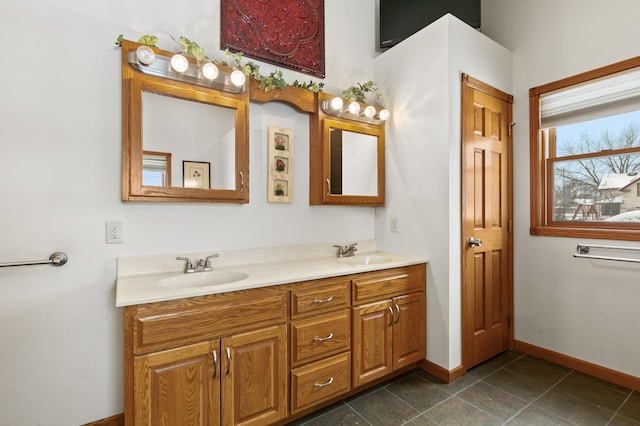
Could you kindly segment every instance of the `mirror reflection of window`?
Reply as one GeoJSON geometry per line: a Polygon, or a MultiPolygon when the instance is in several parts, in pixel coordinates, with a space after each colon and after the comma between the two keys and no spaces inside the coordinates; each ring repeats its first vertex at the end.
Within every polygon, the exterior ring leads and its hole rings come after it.
{"type": "MultiPolygon", "coordinates": [[[[210,163],[210,180],[212,189],[234,189],[236,184],[235,137],[235,109],[144,92],[142,98],[143,106],[143,147],[145,151],[164,152],[171,152],[175,168],[181,169],[183,161],[204,162],[210,163]]],[[[167,186],[182,187],[182,176],[174,174],[173,178],[168,180],[167,186]]]]}
{"type": "Polygon", "coordinates": [[[331,129],[331,176],[330,181],[332,194],[368,196],[376,196],[378,189],[378,160],[377,156],[378,144],[377,137],[365,134],[336,129],[331,129]]]}
{"type": "Polygon", "coordinates": [[[147,151],[143,151],[142,184],[144,186],[157,186],[164,187],[168,186],[171,179],[171,153],[147,151]]]}

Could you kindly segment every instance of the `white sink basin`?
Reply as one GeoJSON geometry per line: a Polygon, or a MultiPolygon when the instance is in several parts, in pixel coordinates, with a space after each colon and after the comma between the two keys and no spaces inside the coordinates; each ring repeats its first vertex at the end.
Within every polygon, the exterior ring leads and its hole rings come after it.
{"type": "Polygon", "coordinates": [[[223,271],[211,271],[209,272],[200,272],[189,274],[176,275],[159,280],[159,285],[167,288],[187,288],[202,287],[227,284],[246,279],[249,275],[243,272],[223,271]]]}
{"type": "Polygon", "coordinates": [[[389,262],[392,260],[391,257],[383,255],[360,255],[358,256],[339,258],[337,262],[341,263],[355,265],[363,265],[380,264],[389,262]]]}

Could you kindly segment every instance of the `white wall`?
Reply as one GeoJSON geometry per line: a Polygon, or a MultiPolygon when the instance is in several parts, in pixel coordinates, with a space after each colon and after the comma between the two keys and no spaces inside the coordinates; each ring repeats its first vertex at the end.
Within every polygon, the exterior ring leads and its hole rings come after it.
{"type": "Polygon", "coordinates": [[[447,15],[406,40],[378,56],[375,61],[375,80],[384,89],[383,96],[385,104],[392,112],[392,119],[386,128],[387,154],[386,159],[387,181],[386,206],[376,211],[376,238],[386,251],[422,255],[429,259],[427,279],[427,359],[447,369],[452,369],[461,364],[461,284],[460,237],[461,74],[466,73],[473,77],[508,93],[512,90],[512,53],[451,15],[447,15]],[[398,219],[399,233],[390,233],[389,222],[392,217],[398,219]]]}
{"type": "MultiPolygon", "coordinates": [[[[4,1],[0,3],[0,38],[3,42],[0,90],[0,262],[46,258],[57,249],[70,255],[65,267],[38,266],[0,269],[0,425],[66,425],[86,423],[123,411],[122,312],[114,307],[116,257],[370,239],[374,238],[374,209],[308,206],[308,117],[283,104],[251,105],[250,137],[251,204],[240,205],[121,203],[120,194],[121,116],[120,50],[113,47],[118,33],[135,40],[144,33],[160,36],[159,48],[178,50],[168,35],[185,36],[196,41],[213,57],[219,45],[219,1],[36,0],[32,2],[4,1]],[[293,204],[270,204],[266,202],[267,128],[270,124],[295,129],[295,191],[293,204]],[[105,245],[105,220],[120,219],[124,221],[124,245],[105,245]]],[[[326,0],[326,92],[335,92],[373,77],[375,20],[373,0],[326,0]]],[[[287,81],[312,79],[307,75],[285,72],[287,81]]],[[[264,63],[261,70],[265,75],[274,68],[264,63]]]]}
{"type": "MultiPolygon", "coordinates": [[[[483,32],[513,52],[514,110],[515,131],[514,135],[515,267],[515,337],[519,340],[638,377],[640,373],[640,338],[638,301],[640,297],[639,265],[577,259],[571,257],[578,242],[595,242],[579,239],[529,236],[529,128],[528,89],[537,86],[638,55],[640,3],[635,0],[615,0],[604,2],[597,0],[482,0],[483,32]]],[[[597,241],[601,244],[635,245],[627,242],[597,241]]]]}

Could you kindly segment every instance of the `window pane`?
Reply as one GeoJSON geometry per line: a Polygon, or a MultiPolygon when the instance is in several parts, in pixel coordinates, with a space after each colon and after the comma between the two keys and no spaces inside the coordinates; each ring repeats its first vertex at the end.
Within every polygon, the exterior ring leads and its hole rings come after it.
{"type": "Polygon", "coordinates": [[[636,172],[620,173],[611,173],[611,164],[622,164],[628,162],[637,169],[640,163],[640,154],[626,154],[595,157],[566,161],[552,161],[553,181],[553,221],[596,221],[619,222],[640,222],[640,197],[637,190],[637,186],[640,182],[640,173],[636,172]]]}
{"type": "Polygon", "coordinates": [[[166,175],[164,171],[160,171],[151,169],[143,169],[142,186],[167,186],[166,179],[166,175]]]}
{"type": "MultiPolygon", "coordinates": [[[[627,113],[615,115],[558,127],[556,129],[556,143],[557,149],[556,156],[560,157],[564,156],[635,147],[640,147],[640,110],[627,113]]],[[[635,160],[635,169],[627,169],[631,164],[617,166],[613,165],[609,172],[615,173],[640,171],[637,160],[635,160]]]]}

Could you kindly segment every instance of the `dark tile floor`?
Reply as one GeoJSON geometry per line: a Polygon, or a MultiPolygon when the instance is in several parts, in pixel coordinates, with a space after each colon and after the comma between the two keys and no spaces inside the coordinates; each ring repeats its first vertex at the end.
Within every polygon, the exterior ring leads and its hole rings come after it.
{"type": "Polygon", "coordinates": [[[603,425],[617,426],[640,425],[640,393],[543,360],[516,352],[507,352],[470,370],[465,376],[449,385],[421,370],[415,370],[324,409],[290,424],[315,426],[328,425],[378,425],[382,426],[397,425],[424,426],[447,425],[603,425]]]}

